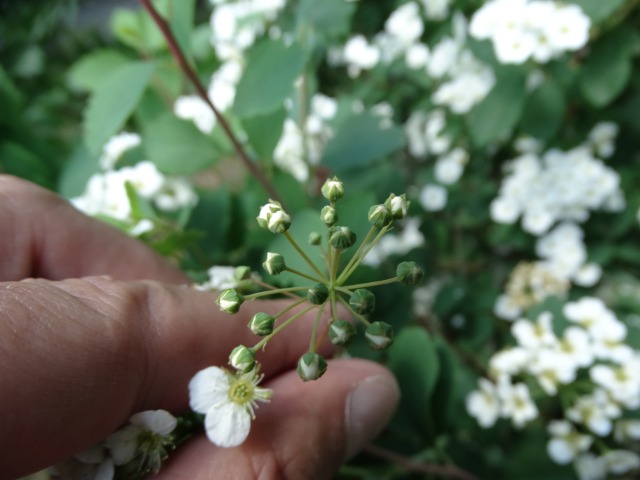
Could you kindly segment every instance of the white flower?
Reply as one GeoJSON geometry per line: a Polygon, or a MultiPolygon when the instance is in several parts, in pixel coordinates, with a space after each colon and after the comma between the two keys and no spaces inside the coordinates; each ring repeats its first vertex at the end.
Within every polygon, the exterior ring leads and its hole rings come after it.
{"type": "Polygon", "coordinates": [[[529,362],[531,357],[530,353],[527,349],[520,347],[513,347],[501,350],[494,354],[489,361],[489,369],[491,376],[499,378],[505,376],[509,377],[517,374],[525,368],[529,362]]]}
{"type": "Polygon", "coordinates": [[[446,154],[438,158],[436,162],[434,172],[436,180],[443,184],[450,185],[455,183],[458,181],[462,174],[469,157],[468,153],[462,148],[458,147],[446,154]]]}
{"type": "Polygon", "coordinates": [[[216,123],[216,119],[214,114],[209,105],[197,95],[190,95],[188,96],[182,96],[177,99],[174,104],[174,113],[180,118],[192,121],[199,130],[206,134],[211,133],[216,123]]]}
{"type": "Polygon", "coordinates": [[[181,208],[194,206],[198,202],[198,197],[191,182],[187,178],[181,177],[166,177],[164,183],[160,189],[155,195],[153,199],[155,205],[160,209],[166,211],[175,211],[181,208]]]}
{"type": "Polygon", "coordinates": [[[125,152],[136,147],[141,144],[141,136],[135,133],[123,132],[110,138],[103,147],[102,154],[99,160],[99,163],[102,169],[107,170],[114,168],[117,162],[125,152]]]}
{"type": "Polygon", "coordinates": [[[408,67],[412,69],[419,69],[424,68],[427,64],[429,60],[430,55],[430,51],[427,45],[421,43],[417,43],[412,45],[406,50],[405,55],[405,61],[408,67]]]}
{"type": "Polygon", "coordinates": [[[408,46],[419,39],[423,32],[424,26],[420,16],[417,3],[413,2],[409,2],[402,5],[392,12],[385,24],[385,31],[404,45],[408,46]]]}
{"type": "Polygon", "coordinates": [[[602,459],[590,453],[585,453],[577,457],[574,464],[579,480],[604,480],[606,477],[606,466],[602,459]]]}
{"type": "Polygon", "coordinates": [[[522,312],[522,310],[518,304],[511,298],[507,295],[502,294],[497,297],[493,310],[496,316],[506,320],[514,320],[520,316],[522,312]]]}
{"type": "Polygon", "coordinates": [[[236,268],[231,266],[212,266],[207,271],[209,277],[207,281],[195,287],[199,290],[207,291],[208,290],[217,290],[222,291],[228,289],[237,287],[237,282],[235,275],[236,268]]]}
{"type": "Polygon", "coordinates": [[[523,383],[511,384],[508,382],[499,382],[498,387],[498,394],[501,401],[501,413],[503,417],[510,418],[514,426],[518,428],[522,428],[529,422],[538,416],[538,411],[536,405],[532,400],[527,385],[523,383]]]}
{"type": "Polygon", "coordinates": [[[447,198],[448,194],[446,188],[436,184],[427,184],[422,189],[418,200],[425,210],[430,211],[435,211],[442,210],[445,206],[447,202],[447,198]]]}
{"type": "Polygon", "coordinates": [[[224,369],[216,367],[208,367],[195,375],[189,383],[190,405],[194,411],[205,415],[205,427],[208,438],[216,445],[224,447],[231,447],[241,445],[247,437],[250,429],[251,420],[255,417],[255,410],[258,406],[257,401],[268,402],[272,395],[272,391],[257,386],[262,378],[255,369],[245,373],[232,373],[224,369]]]}
{"type": "Polygon", "coordinates": [[[177,419],[166,410],[154,410],[141,412],[133,415],[130,419],[128,424],[106,438],[103,445],[109,450],[113,463],[117,466],[127,464],[135,458],[140,472],[157,472],[166,456],[166,449],[174,444],[171,434],[177,425],[177,419]]]}
{"type": "Polygon", "coordinates": [[[511,329],[511,333],[516,339],[519,345],[527,349],[536,350],[546,347],[552,346],[557,343],[557,339],[553,330],[553,315],[549,312],[542,312],[537,318],[536,322],[533,323],[526,319],[521,319],[514,323],[511,329]]]}
{"type": "Polygon", "coordinates": [[[606,467],[608,472],[618,476],[640,467],[640,456],[635,452],[627,450],[609,450],[600,458],[606,467]]]}
{"type": "Polygon", "coordinates": [[[445,19],[449,13],[449,7],[452,0],[421,0],[425,10],[426,16],[428,18],[431,20],[437,21],[445,19]]]}
{"type": "Polygon", "coordinates": [[[488,428],[494,425],[500,414],[500,405],[496,387],[493,383],[486,379],[480,378],[478,382],[480,388],[471,392],[466,398],[466,407],[469,414],[476,418],[480,426],[484,428],[488,428]]]}
{"type": "Polygon", "coordinates": [[[544,32],[549,42],[556,50],[577,50],[583,47],[588,41],[591,22],[589,18],[578,5],[564,5],[556,9],[555,13],[544,23],[545,28],[544,32]]]}
{"type": "Polygon", "coordinates": [[[364,36],[360,35],[356,35],[348,40],[344,47],[343,56],[344,60],[350,68],[349,71],[350,75],[356,77],[360,72],[360,70],[367,70],[373,68],[380,60],[380,52],[378,47],[370,44],[364,36]]]}
{"type": "Polygon", "coordinates": [[[640,407],[640,361],[637,359],[632,359],[620,365],[615,366],[599,364],[591,367],[590,372],[591,379],[606,390],[613,399],[619,402],[627,408],[634,409],[640,407]]]}
{"type": "Polygon", "coordinates": [[[619,417],[621,414],[621,410],[619,406],[610,400],[610,396],[602,389],[597,389],[590,395],[586,395],[579,397],[573,405],[565,411],[568,419],[586,426],[594,433],[599,436],[604,437],[610,434],[612,427],[612,419],[619,417]]]}
{"type": "Polygon", "coordinates": [[[593,439],[591,436],[582,434],[576,431],[572,424],[563,420],[561,421],[551,421],[548,426],[548,430],[552,437],[547,445],[547,452],[553,461],[559,464],[567,464],[573,460],[578,453],[586,451],[591,446],[593,439]]]}

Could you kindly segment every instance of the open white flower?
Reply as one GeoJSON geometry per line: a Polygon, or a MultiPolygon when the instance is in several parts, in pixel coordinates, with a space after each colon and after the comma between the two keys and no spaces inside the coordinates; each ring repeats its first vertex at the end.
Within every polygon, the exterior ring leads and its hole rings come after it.
{"type": "Polygon", "coordinates": [[[251,421],[255,416],[254,412],[257,407],[257,401],[268,402],[272,395],[272,390],[262,388],[257,386],[263,377],[254,369],[246,373],[232,373],[222,368],[216,367],[208,367],[195,375],[189,383],[190,405],[195,412],[205,414],[205,427],[208,438],[214,444],[224,447],[231,447],[241,445],[247,437],[250,429],[251,421]]]}

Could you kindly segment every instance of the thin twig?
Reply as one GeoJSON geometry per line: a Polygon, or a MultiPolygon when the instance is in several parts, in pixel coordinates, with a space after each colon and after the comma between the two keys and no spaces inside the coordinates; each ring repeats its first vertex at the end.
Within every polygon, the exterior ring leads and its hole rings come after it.
{"type": "Polygon", "coordinates": [[[230,126],[226,119],[219,111],[212,102],[194,70],[189,64],[171,31],[169,25],[159,14],[152,4],[150,0],[140,0],[143,6],[147,11],[163,35],[175,60],[176,60],[180,68],[195,88],[197,93],[207,104],[210,107],[228,139],[229,139],[236,153],[247,169],[256,179],[268,194],[271,199],[276,200],[282,203],[279,195],[271,183],[257,165],[251,160],[230,126]]]}
{"type": "Polygon", "coordinates": [[[476,476],[452,464],[446,465],[437,465],[420,462],[383,448],[373,445],[368,445],[364,450],[365,452],[375,456],[392,462],[408,471],[422,473],[429,475],[434,475],[462,480],[479,480],[476,476]]]}

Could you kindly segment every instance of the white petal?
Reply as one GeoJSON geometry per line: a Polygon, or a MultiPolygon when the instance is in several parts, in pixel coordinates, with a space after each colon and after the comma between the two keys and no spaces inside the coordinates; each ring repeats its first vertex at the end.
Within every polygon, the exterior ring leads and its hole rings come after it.
{"type": "Polygon", "coordinates": [[[227,403],[216,407],[212,407],[207,413],[205,419],[205,427],[207,435],[211,442],[222,447],[232,447],[240,445],[247,437],[250,429],[251,417],[245,408],[232,403],[227,403]]]}
{"type": "Polygon", "coordinates": [[[208,367],[195,375],[191,380],[189,384],[190,407],[196,412],[204,414],[214,405],[219,403],[228,401],[229,381],[227,375],[223,369],[216,367],[208,367]]]}
{"type": "Polygon", "coordinates": [[[113,462],[109,459],[103,461],[97,469],[95,473],[94,480],[112,480],[114,475],[114,466],[113,462]]]}
{"type": "Polygon", "coordinates": [[[160,435],[165,436],[172,432],[176,427],[177,423],[177,419],[167,411],[163,410],[150,410],[134,414],[130,419],[131,424],[140,426],[160,435]]]}
{"type": "Polygon", "coordinates": [[[135,455],[138,445],[138,438],[141,431],[141,427],[134,425],[127,425],[110,435],[105,439],[104,444],[109,450],[114,463],[117,465],[123,465],[129,462],[135,455]]]}

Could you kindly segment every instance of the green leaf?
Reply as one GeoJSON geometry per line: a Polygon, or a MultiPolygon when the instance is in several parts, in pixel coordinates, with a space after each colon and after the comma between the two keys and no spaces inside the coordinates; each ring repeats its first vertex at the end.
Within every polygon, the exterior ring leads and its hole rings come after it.
{"type": "Polygon", "coordinates": [[[229,254],[229,247],[236,248],[237,244],[229,245],[227,241],[232,219],[232,199],[229,190],[223,186],[214,190],[200,192],[199,200],[192,213],[187,226],[188,230],[202,232],[202,237],[196,242],[201,252],[205,255],[209,263],[222,258],[227,258],[229,254]]]}
{"type": "Polygon", "coordinates": [[[521,121],[521,127],[526,133],[539,140],[546,141],[553,137],[558,130],[562,123],[566,106],[564,91],[558,83],[552,78],[547,78],[544,83],[535,90],[528,99],[525,106],[521,121]]]}
{"type": "Polygon", "coordinates": [[[430,421],[431,413],[428,408],[440,373],[440,362],[436,346],[430,334],[422,328],[416,327],[407,327],[398,333],[393,344],[388,350],[389,360],[388,365],[397,378],[402,394],[401,398],[400,411],[411,418],[418,431],[425,436],[433,435],[433,426],[430,421]]]}
{"type": "Polygon", "coordinates": [[[497,79],[496,84],[489,94],[467,115],[467,123],[473,143],[478,147],[483,147],[494,141],[507,137],[520,118],[523,110],[526,97],[525,90],[525,79],[524,72],[516,67],[502,69],[497,79]]]}
{"type": "Polygon", "coordinates": [[[195,0],[171,0],[169,7],[169,20],[172,32],[180,48],[188,59],[191,54],[191,37],[193,29],[193,24],[195,12],[195,0]]]}
{"type": "Polygon", "coordinates": [[[11,122],[15,120],[22,108],[23,100],[22,95],[0,63],[0,112],[2,112],[0,119],[0,123],[11,122]]]}
{"type": "Polygon", "coordinates": [[[301,0],[299,4],[297,13],[300,26],[304,29],[312,29],[318,34],[327,38],[331,38],[345,34],[349,31],[352,16],[356,7],[355,3],[342,0],[325,0],[321,2],[314,0],[301,0]]]}
{"type": "Polygon", "coordinates": [[[50,188],[52,183],[52,172],[50,166],[41,158],[21,144],[10,142],[0,143],[0,172],[9,174],[24,178],[43,186],[50,188]]]}
{"type": "Polygon", "coordinates": [[[87,182],[91,176],[99,171],[98,158],[97,154],[91,155],[87,148],[84,144],[78,144],[69,158],[64,164],[63,169],[58,179],[57,192],[68,199],[80,195],[84,192],[87,182]]]}
{"type": "Polygon", "coordinates": [[[288,46],[281,40],[260,42],[247,53],[247,66],[237,87],[233,110],[239,117],[250,117],[266,114],[282,107],[284,99],[290,95],[294,87],[294,82],[301,73],[306,61],[306,53],[300,45],[296,43],[288,46]]]}
{"type": "Polygon", "coordinates": [[[107,140],[121,129],[135,108],[150,79],[154,69],[154,64],[143,62],[131,62],[115,70],[103,81],[92,95],[84,117],[85,140],[89,150],[93,153],[98,152],[107,140]]]}
{"type": "Polygon", "coordinates": [[[571,3],[579,5],[591,19],[593,23],[599,23],[611,16],[611,15],[625,3],[625,0],[572,0],[571,3]]]}
{"type": "MultiPolygon", "coordinates": [[[[146,11],[134,11],[127,9],[119,8],[114,11],[110,21],[111,29],[118,40],[140,52],[147,53],[161,51],[166,47],[166,43],[162,34],[152,19],[146,11]]],[[[167,0],[153,3],[156,9],[161,13],[167,10],[167,0]]]]}
{"type": "Polygon", "coordinates": [[[217,161],[218,151],[213,141],[201,132],[189,121],[181,120],[170,114],[165,114],[149,124],[145,129],[143,143],[150,159],[155,163],[159,170],[169,174],[192,174],[211,166],[217,161]]]}
{"type": "Polygon", "coordinates": [[[127,56],[117,50],[104,48],[97,50],[87,55],[82,57],[72,65],[67,75],[68,82],[71,88],[78,90],[96,91],[100,85],[111,73],[129,62],[127,56]]]}
{"type": "Polygon", "coordinates": [[[244,118],[241,122],[244,129],[247,134],[249,142],[260,158],[264,160],[272,158],[274,150],[282,134],[284,121],[286,117],[286,112],[283,107],[268,114],[244,118]]]}
{"type": "Polygon", "coordinates": [[[581,70],[579,78],[579,87],[588,102],[595,107],[604,107],[613,101],[627,85],[631,77],[632,63],[628,40],[630,35],[623,29],[619,29],[602,38],[594,45],[581,70]]]}
{"type": "Polygon", "coordinates": [[[341,124],[336,127],[336,135],[327,143],[321,163],[337,173],[351,169],[365,167],[374,161],[379,160],[403,147],[405,141],[403,132],[399,127],[381,128],[379,118],[367,113],[347,117],[341,124]]]}

